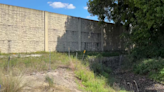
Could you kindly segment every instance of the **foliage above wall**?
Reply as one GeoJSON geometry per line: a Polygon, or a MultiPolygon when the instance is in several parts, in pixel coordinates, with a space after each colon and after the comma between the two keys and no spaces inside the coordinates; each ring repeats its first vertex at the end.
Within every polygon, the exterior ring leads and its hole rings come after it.
{"type": "Polygon", "coordinates": [[[135,48],[131,51],[133,52],[135,56],[144,57],[164,56],[164,46],[163,48],[164,42],[164,35],[163,37],[164,31],[164,0],[89,0],[88,5],[88,11],[93,15],[97,15],[100,21],[103,21],[108,19],[109,21],[113,20],[115,23],[116,24],[123,24],[128,32],[128,34],[124,35],[125,37],[129,39],[128,41],[129,45],[135,44],[135,48]]]}

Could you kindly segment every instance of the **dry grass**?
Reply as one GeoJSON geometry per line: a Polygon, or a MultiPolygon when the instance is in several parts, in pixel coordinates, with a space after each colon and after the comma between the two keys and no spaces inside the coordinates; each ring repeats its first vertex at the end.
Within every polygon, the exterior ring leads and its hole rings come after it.
{"type": "MultiPolygon", "coordinates": [[[[3,55],[5,56],[4,58],[0,58],[0,83],[1,87],[0,92],[24,92],[24,87],[27,86],[26,83],[22,83],[24,82],[23,77],[23,73],[20,72],[23,72],[27,74],[34,73],[32,72],[46,71],[50,69],[54,70],[55,69],[60,65],[66,65],[64,66],[72,65],[69,61],[69,57],[66,57],[66,54],[58,53],[55,52],[51,53],[38,53],[43,55],[40,57],[31,57],[21,58],[22,57],[11,58],[8,64],[8,57],[11,55],[3,55]],[[8,68],[9,65],[9,70],[8,68]],[[11,70],[13,71],[10,71],[11,70]]],[[[67,90],[66,88],[62,87],[54,86],[52,81],[51,79],[47,77],[47,79],[49,86],[37,89],[40,90],[39,92],[43,92],[41,91],[45,90],[48,92],[55,89],[57,90],[61,90],[62,91],[67,90]]],[[[33,89],[36,91],[38,90],[33,89]]]]}
{"type": "Polygon", "coordinates": [[[22,92],[23,88],[27,85],[24,83],[23,84],[23,80],[22,77],[23,79],[23,74],[21,73],[20,72],[19,76],[14,76],[14,73],[12,72],[10,72],[7,74],[3,72],[0,73],[1,75],[0,76],[0,80],[1,88],[0,92],[22,92]]]}
{"type": "MultiPolygon", "coordinates": [[[[37,72],[42,71],[46,71],[50,69],[50,67],[53,71],[55,69],[60,65],[69,65],[70,61],[69,63],[69,56],[68,58],[66,54],[65,54],[54,52],[52,53],[42,53],[42,56],[40,57],[32,57],[20,58],[22,57],[11,58],[9,64],[10,70],[13,70],[13,68],[18,68],[16,69],[22,70],[26,73],[37,72]]],[[[9,70],[8,69],[8,55],[6,55],[6,58],[0,58],[0,70],[5,71],[9,70]]]]}

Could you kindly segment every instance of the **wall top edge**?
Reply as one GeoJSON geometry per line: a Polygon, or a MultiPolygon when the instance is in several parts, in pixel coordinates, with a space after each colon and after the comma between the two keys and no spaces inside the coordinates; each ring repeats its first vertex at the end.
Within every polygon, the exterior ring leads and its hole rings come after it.
{"type": "MultiPolygon", "coordinates": [[[[12,5],[4,4],[0,3],[0,5],[4,5],[9,6],[22,8],[34,10],[39,11],[51,13],[61,15],[72,17],[81,19],[89,21],[98,22],[100,22],[95,20],[89,19],[78,17],[67,15],[56,13],[42,10],[35,9],[24,7],[12,5]]],[[[114,25],[113,23],[104,22],[107,24],[114,25]]]]}

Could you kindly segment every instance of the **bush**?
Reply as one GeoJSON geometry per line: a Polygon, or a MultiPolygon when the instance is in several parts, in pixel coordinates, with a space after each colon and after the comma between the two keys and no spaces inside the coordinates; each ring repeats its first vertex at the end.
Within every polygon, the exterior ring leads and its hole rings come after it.
{"type": "Polygon", "coordinates": [[[141,61],[140,62],[140,63],[135,65],[133,69],[135,73],[144,75],[148,75],[151,79],[158,81],[162,81],[160,82],[164,81],[164,60],[160,59],[161,60],[155,59],[145,59],[141,61]]]}
{"type": "Polygon", "coordinates": [[[150,45],[152,46],[148,45],[146,46],[135,47],[132,51],[131,49],[131,54],[133,57],[134,58],[138,60],[144,58],[149,58],[160,57],[164,57],[164,49],[162,45],[160,48],[154,45],[150,45]]]}
{"type": "Polygon", "coordinates": [[[109,75],[111,72],[111,71],[110,67],[106,67],[105,65],[98,62],[94,62],[90,64],[91,69],[98,75],[103,75],[105,77],[109,77],[109,75]]]}

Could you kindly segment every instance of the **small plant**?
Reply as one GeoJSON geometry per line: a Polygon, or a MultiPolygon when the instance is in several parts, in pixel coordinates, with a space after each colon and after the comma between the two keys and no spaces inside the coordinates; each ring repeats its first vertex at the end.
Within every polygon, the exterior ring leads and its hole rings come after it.
{"type": "Polygon", "coordinates": [[[21,56],[22,55],[18,54],[18,58],[21,58],[21,56]]]}
{"type": "Polygon", "coordinates": [[[49,85],[49,87],[52,87],[54,83],[52,78],[51,78],[48,76],[46,76],[45,79],[46,83],[47,81],[49,85]]]}

